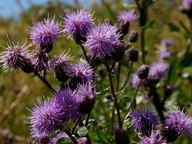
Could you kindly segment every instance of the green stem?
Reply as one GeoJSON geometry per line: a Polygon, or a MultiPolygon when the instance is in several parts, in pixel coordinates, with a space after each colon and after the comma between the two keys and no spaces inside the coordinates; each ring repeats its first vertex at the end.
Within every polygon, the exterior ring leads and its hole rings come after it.
{"type": "Polygon", "coordinates": [[[122,126],[121,118],[120,114],[120,110],[118,104],[117,98],[115,94],[114,88],[112,80],[112,78],[109,66],[108,64],[105,64],[107,71],[110,83],[110,86],[113,98],[114,98],[114,101],[117,112],[118,120],[120,129],[122,126]]]}
{"type": "Polygon", "coordinates": [[[131,109],[134,102],[135,102],[138,91],[140,87],[140,84],[142,80],[140,80],[137,87],[134,95],[132,99],[131,100],[130,104],[123,118],[122,119],[122,124],[124,120],[131,109]]]}

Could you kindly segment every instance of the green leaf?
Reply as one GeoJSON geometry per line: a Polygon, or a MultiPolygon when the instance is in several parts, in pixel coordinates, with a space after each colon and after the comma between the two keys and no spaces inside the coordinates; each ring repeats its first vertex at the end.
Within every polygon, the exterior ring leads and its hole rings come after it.
{"type": "Polygon", "coordinates": [[[174,83],[177,76],[178,64],[178,62],[175,58],[170,65],[170,67],[168,73],[167,84],[173,84],[174,83]]]}
{"type": "Polygon", "coordinates": [[[119,108],[122,109],[126,109],[126,107],[127,103],[131,101],[132,100],[128,97],[124,97],[120,99],[119,104],[119,108]]]}
{"type": "Polygon", "coordinates": [[[106,94],[107,92],[108,94],[109,88],[109,87],[101,91],[96,93],[98,96],[102,96],[106,94]]]}
{"type": "Polygon", "coordinates": [[[99,129],[96,129],[96,132],[99,139],[99,143],[100,142],[103,144],[110,144],[110,142],[107,137],[108,136],[99,129]]]}
{"type": "Polygon", "coordinates": [[[78,129],[80,130],[77,131],[77,134],[81,137],[86,136],[88,132],[88,129],[86,127],[82,127],[78,129]]]}
{"type": "Polygon", "coordinates": [[[190,34],[190,31],[183,22],[184,21],[179,21],[179,22],[182,27],[186,32],[188,34],[190,34]]]}
{"type": "Polygon", "coordinates": [[[70,139],[62,137],[63,138],[59,138],[55,143],[56,144],[73,144],[73,143],[70,139]]]}
{"type": "Polygon", "coordinates": [[[89,136],[91,140],[95,141],[99,141],[99,139],[96,133],[89,133],[89,136]]]}
{"type": "Polygon", "coordinates": [[[147,24],[143,26],[142,25],[142,29],[152,28],[155,23],[155,20],[149,20],[151,21],[147,22],[147,24]]]}
{"type": "Polygon", "coordinates": [[[176,32],[180,31],[179,27],[174,24],[170,22],[169,24],[168,22],[168,25],[171,31],[176,32]]]}

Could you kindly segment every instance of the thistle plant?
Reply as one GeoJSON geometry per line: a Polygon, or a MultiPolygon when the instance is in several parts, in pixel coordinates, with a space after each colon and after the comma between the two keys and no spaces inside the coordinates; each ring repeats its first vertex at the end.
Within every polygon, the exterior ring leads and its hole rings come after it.
{"type": "MultiPolygon", "coordinates": [[[[30,36],[31,42],[28,46],[25,42],[23,45],[15,44],[9,40],[7,48],[3,47],[5,51],[1,53],[1,62],[5,71],[20,69],[27,74],[32,74],[40,79],[46,85],[50,92],[49,96],[43,97],[43,99],[30,110],[31,114],[27,119],[31,132],[32,142],[42,144],[56,144],[69,142],[70,143],[78,144],[105,143],[129,144],[135,141],[140,144],[158,144],[174,142],[182,136],[191,137],[192,133],[192,119],[188,113],[178,107],[176,111],[166,109],[167,100],[171,97],[175,89],[168,81],[170,72],[173,66],[169,64],[169,60],[172,56],[172,41],[169,39],[164,39],[161,43],[157,53],[158,60],[148,61],[145,56],[145,27],[148,17],[148,8],[154,1],[143,0],[145,1],[135,0],[139,13],[134,9],[127,11],[120,12],[117,16],[117,22],[113,24],[106,20],[100,21],[96,24],[97,18],[93,19],[93,13],[83,10],[68,12],[65,17],[61,18],[61,22],[55,22],[56,17],[44,19],[44,21],[39,22],[35,22],[28,32],[30,36]],[[68,49],[57,55],[51,54],[56,48],[58,42],[66,37],[67,39],[71,38],[74,43],[79,46],[83,54],[83,58],[78,59],[73,57],[68,49]],[[139,19],[141,28],[141,32],[132,28],[131,24],[139,19]],[[50,83],[48,77],[55,77],[56,84],[50,83]],[[140,35],[141,47],[135,47],[140,35]],[[104,108],[98,110],[98,104],[104,108]],[[138,98],[142,98],[143,102],[139,102],[138,98]],[[140,60],[140,53],[142,53],[142,60],[140,60]],[[96,133],[96,139],[92,133],[96,133]],[[134,132],[134,137],[130,132],[134,132]],[[105,111],[105,114],[99,114],[105,111]],[[141,94],[146,95],[142,97],[141,94]]],[[[190,1],[185,1],[182,6],[189,9],[191,5],[190,1]]],[[[185,12],[190,19],[189,12],[185,12]]]]}

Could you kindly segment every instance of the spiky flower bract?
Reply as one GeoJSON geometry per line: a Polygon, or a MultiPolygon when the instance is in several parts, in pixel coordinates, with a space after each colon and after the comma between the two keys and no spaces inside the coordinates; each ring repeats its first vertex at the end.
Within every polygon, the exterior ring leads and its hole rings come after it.
{"type": "Polygon", "coordinates": [[[166,119],[165,124],[166,125],[170,128],[175,130],[179,133],[183,133],[182,132],[187,135],[191,137],[192,137],[192,118],[187,116],[187,114],[182,111],[178,110],[176,112],[172,112],[168,114],[168,117],[170,118],[166,119]]]}
{"type": "Polygon", "coordinates": [[[70,67],[69,69],[70,66],[69,61],[73,60],[72,59],[70,55],[67,54],[69,53],[64,54],[63,52],[62,54],[56,57],[55,55],[49,62],[48,65],[49,69],[52,69],[55,73],[56,78],[60,81],[65,82],[67,81],[70,73],[69,71],[70,67]]]}
{"type": "Polygon", "coordinates": [[[164,137],[162,137],[156,132],[152,131],[150,136],[148,137],[146,136],[142,137],[142,141],[138,143],[141,144],[166,144],[166,141],[162,138],[164,137]]]}
{"type": "Polygon", "coordinates": [[[83,10],[80,10],[76,12],[67,13],[65,18],[64,19],[64,28],[65,26],[64,33],[65,31],[68,35],[68,38],[73,37],[75,41],[79,44],[80,44],[86,41],[86,36],[90,29],[92,28],[93,22],[92,14],[88,12],[83,10]]]}
{"type": "Polygon", "coordinates": [[[130,10],[132,11],[126,11],[119,13],[118,17],[117,15],[119,21],[122,21],[125,25],[128,21],[129,22],[136,20],[138,17],[135,13],[134,15],[134,10],[130,10]]]}
{"type": "Polygon", "coordinates": [[[9,42],[7,45],[8,45],[8,47],[4,49],[8,50],[1,53],[1,60],[0,62],[3,63],[3,68],[6,72],[9,69],[13,70],[16,69],[21,68],[22,70],[27,72],[28,73],[33,71],[32,66],[32,64],[29,58],[28,54],[28,50],[27,50],[29,46],[25,46],[26,42],[21,46],[17,45],[19,44],[15,45],[14,43],[9,42]]]}
{"type": "Polygon", "coordinates": [[[60,31],[59,26],[59,24],[54,21],[54,17],[53,19],[49,19],[49,18],[41,22],[34,23],[34,25],[31,29],[30,33],[30,37],[33,41],[36,44],[41,46],[45,51],[49,52],[52,48],[52,46],[53,42],[57,41],[60,36],[59,35],[60,31]]]}
{"type": "Polygon", "coordinates": [[[62,91],[55,94],[55,98],[56,104],[60,107],[63,114],[63,115],[62,119],[65,121],[70,121],[68,120],[74,121],[78,118],[79,114],[80,114],[78,108],[78,103],[77,99],[72,90],[71,90],[67,88],[62,91]]]}
{"type": "Polygon", "coordinates": [[[71,65],[71,81],[69,83],[71,89],[75,89],[76,88],[78,84],[85,83],[89,81],[92,81],[93,79],[93,69],[91,67],[85,60],[81,59],[80,58],[80,62],[79,60],[78,63],[74,65],[71,65]]]}
{"type": "Polygon", "coordinates": [[[96,93],[94,90],[94,84],[91,82],[87,82],[89,83],[83,84],[78,85],[77,89],[76,90],[77,98],[79,102],[79,107],[78,107],[80,112],[83,114],[87,114],[90,113],[94,106],[95,101],[96,93]]]}
{"type": "Polygon", "coordinates": [[[49,134],[56,130],[62,126],[63,118],[62,120],[63,114],[60,107],[59,109],[54,100],[51,100],[49,99],[45,101],[38,106],[36,105],[32,110],[32,116],[30,118],[30,122],[32,129],[31,135],[34,137],[39,133],[40,134],[44,132],[48,134],[49,134]]]}
{"type": "Polygon", "coordinates": [[[155,125],[156,126],[158,124],[158,120],[156,116],[154,115],[155,113],[144,108],[142,108],[140,113],[135,110],[132,111],[130,116],[131,118],[131,123],[135,126],[133,127],[137,130],[140,130],[144,136],[150,136],[151,132],[155,125]]]}
{"type": "Polygon", "coordinates": [[[101,24],[94,28],[90,31],[87,37],[87,41],[85,45],[86,46],[90,49],[95,57],[97,57],[101,59],[105,58],[107,56],[111,56],[111,54],[114,50],[119,41],[120,34],[117,31],[119,30],[116,27],[111,25],[107,23],[103,23],[105,24],[101,24]]]}

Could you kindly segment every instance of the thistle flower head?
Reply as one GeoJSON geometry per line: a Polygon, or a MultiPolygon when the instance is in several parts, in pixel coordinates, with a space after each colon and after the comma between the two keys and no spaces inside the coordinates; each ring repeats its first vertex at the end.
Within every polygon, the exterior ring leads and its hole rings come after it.
{"type": "Polygon", "coordinates": [[[30,118],[30,122],[32,129],[31,135],[34,137],[44,132],[48,134],[49,134],[56,130],[61,126],[63,121],[62,118],[63,112],[62,114],[61,108],[57,107],[57,106],[54,100],[49,100],[49,99],[45,101],[38,106],[36,104],[35,108],[32,109],[32,116],[30,118]]]}
{"type": "Polygon", "coordinates": [[[28,55],[28,50],[27,50],[29,46],[25,46],[26,42],[21,46],[17,45],[19,44],[15,45],[14,43],[9,42],[7,45],[8,45],[8,47],[4,49],[8,50],[1,53],[1,58],[0,62],[3,63],[3,67],[6,72],[9,68],[12,70],[20,68],[23,70],[27,68],[29,68],[29,70],[25,70],[31,72],[32,70],[32,65],[28,55]]]}
{"type": "Polygon", "coordinates": [[[151,132],[153,128],[153,127],[157,125],[158,121],[157,117],[154,114],[154,112],[152,112],[144,108],[142,108],[141,111],[141,113],[140,113],[135,110],[134,109],[131,113],[131,122],[134,126],[136,130],[141,130],[142,134],[145,136],[150,136],[151,132]]]}
{"type": "Polygon", "coordinates": [[[188,7],[192,8],[192,0],[183,0],[183,5],[188,6],[188,7]]]}
{"type": "Polygon", "coordinates": [[[69,71],[70,67],[69,69],[70,64],[69,66],[69,61],[73,60],[72,59],[68,53],[64,54],[62,54],[59,56],[58,57],[54,56],[53,59],[49,60],[48,65],[49,69],[52,69],[55,73],[56,78],[60,81],[65,82],[66,82],[66,79],[67,81],[70,73],[69,71]]]}
{"type": "Polygon", "coordinates": [[[190,117],[188,118],[186,113],[182,112],[184,111],[177,110],[176,112],[172,112],[168,114],[168,117],[170,118],[166,119],[165,124],[166,125],[171,129],[173,129],[178,132],[178,134],[182,133],[182,132],[187,135],[191,137],[192,137],[192,118],[190,117]]]}
{"type": "Polygon", "coordinates": [[[105,58],[107,56],[111,56],[111,52],[113,52],[116,45],[118,44],[120,35],[117,31],[119,30],[116,27],[111,25],[107,23],[103,23],[105,24],[101,24],[94,28],[92,28],[87,37],[87,41],[85,45],[86,46],[90,49],[95,56],[101,59],[105,58]]]}
{"type": "Polygon", "coordinates": [[[41,46],[41,48],[47,52],[49,52],[52,48],[52,46],[53,42],[57,41],[59,37],[60,30],[59,28],[59,24],[54,21],[54,17],[53,19],[49,19],[49,18],[41,22],[35,23],[34,22],[34,26],[31,29],[30,33],[30,37],[33,41],[36,44],[41,46]]]}
{"type": "Polygon", "coordinates": [[[164,77],[166,76],[168,69],[168,64],[161,62],[156,63],[152,64],[152,66],[150,68],[148,79],[149,79],[153,81],[158,81],[164,77]]]}
{"type": "Polygon", "coordinates": [[[64,28],[65,26],[64,32],[66,32],[67,33],[69,38],[72,36],[77,43],[80,44],[81,44],[81,43],[86,41],[86,36],[89,31],[92,27],[93,23],[92,14],[88,12],[83,10],[80,10],[76,12],[67,13],[65,18],[64,19],[64,28]]]}
{"type": "Polygon", "coordinates": [[[146,136],[142,137],[142,141],[138,143],[141,144],[166,144],[166,141],[162,138],[164,137],[162,137],[156,132],[152,131],[151,135],[148,137],[146,136]]]}
{"type": "Polygon", "coordinates": [[[161,46],[167,50],[168,51],[170,51],[171,45],[172,47],[172,43],[171,39],[165,39],[161,41],[161,46]]]}
{"type": "Polygon", "coordinates": [[[72,89],[75,89],[79,83],[85,83],[89,81],[92,81],[93,77],[93,69],[91,67],[85,60],[81,59],[80,60],[77,64],[71,66],[71,80],[69,84],[72,89]]]}
{"type": "Polygon", "coordinates": [[[122,21],[125,25],[128,21],[129,22],[136,20],[138,17],[135,13],[134,15],[134,10],[130,10],[132,11],[126,11],[119,13],[118,17],[117,15],[119,21],[122,21]]]}
{"type": "Polygon", "coordinates": [[[58,93],[57,92],[55,96],[56,104],[60,107],[63,114],[62,120],[63,119],[65,121],[70,121],[68,120],[74,121],[76,120],[80,113],[79,114],[78,106],[78,102],[76,97],[73,92],[69,89],[64,89],[64,90],[58,93]]]}
{"type": "Polygon", "coordinates": [[[91,82],[87,82],[89,83],[83,84],[78,85],[78,86],[75,92],[76,92],[76,95],[79,102],[79,110],[82,114],[86,114],[90,113],[93,107],[95,102],[96,92],[94,90],[94,84],[91,82]]]}

